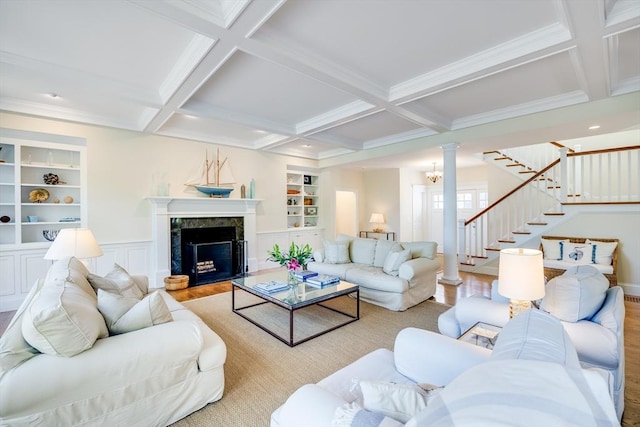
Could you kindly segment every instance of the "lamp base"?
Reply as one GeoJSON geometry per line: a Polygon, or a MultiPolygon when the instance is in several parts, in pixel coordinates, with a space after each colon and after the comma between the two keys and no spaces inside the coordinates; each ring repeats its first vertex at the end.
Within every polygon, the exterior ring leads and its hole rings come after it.
{"type": "Polygon", "coordinates": [[[509,312],[510,318],[512,318],[524,311],[531,309],[531,301],[523,300],[510,299],[509,312]]]}
{"type": "Polygon", "coordinates": [[[382,228],[373,228],[372,232],[373,231],[375,233],[382,233],[384,232],[382,228]]]}

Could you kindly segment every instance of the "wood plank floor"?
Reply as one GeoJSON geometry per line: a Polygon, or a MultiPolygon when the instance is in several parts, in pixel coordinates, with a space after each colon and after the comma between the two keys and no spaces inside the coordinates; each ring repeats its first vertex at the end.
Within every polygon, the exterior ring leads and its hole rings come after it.
{"type": "MultiPolygon", "coordinates": [[[[640,303],[636,297],[625,300],[626,315],[625,320],[626,387],[625,394],[625,411],[622,421],[622,427],[640,426],[640,303]]],[[[460,299],[475,294],[490,295],[490,285],[496,277],[460,272],[463,283],[458,286],[442,285],[438,284],[434,298],[438,302],[453,305],[460,299]]],[[[231,287],[230,282],[221,282],[216,284],[198,286],[176,291],[168,291],[177,301],[185,301],[224,292],[230,291],[231,287]]],[[[0,334],[5,330],[14,312],[0,313],[0,334]]]]}

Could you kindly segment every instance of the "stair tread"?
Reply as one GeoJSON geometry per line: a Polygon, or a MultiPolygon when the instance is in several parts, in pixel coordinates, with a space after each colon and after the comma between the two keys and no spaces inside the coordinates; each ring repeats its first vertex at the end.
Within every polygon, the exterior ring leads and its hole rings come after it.
{"type": "Polygon", "coordinates": [[[553,216],[561,216],[565,215],[564,213],[560,212],[547,212],[542,215],[553,216]]]}
{"type": "Polygon", "coordinates": [[[496,248],[488,247],[484,249],[487,251],[499,251],[502,249],[500,248],[496,248]]]}
{"type": "Polygon", "coordinates": [[[517,173],[524,174],[529,174],[533,173],[533,174],[537,173],[536,171],[532,170],[528,170],[524,171],[521,171],[517,173]]]}
{"type": "Polygon", "coordinates": [[[548,225],[548,223],[544,222],[528,222],[527,224],[529,225],[544,226],[548,225]]]}
{"type": "Polygon", "coordinates": [[[516,241],[514,240],[507,240],[499,239],[498,242],[503,243],[516,243],[516,241]]]}
{"type": "Polygon", "coordinates": [[[523,235],[528,235],[532,233],[529,231],[513,231],[512,234],[523,235]]]}
{"type": "Polygon", "coordinates": [[[509,157],[504,156],[502,157],[497,157],[493,159],[495,160],[513,160],[509,157]]]}

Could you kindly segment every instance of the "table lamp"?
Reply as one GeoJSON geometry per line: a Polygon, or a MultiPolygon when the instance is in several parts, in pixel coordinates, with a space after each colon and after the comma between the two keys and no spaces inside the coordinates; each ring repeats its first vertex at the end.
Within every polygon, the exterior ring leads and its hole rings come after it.
{"type": "Polygon", "coordinates": [[[510,319],[516,315],[531,308],[531,301],[542,298],[545,294],[545,284],[542,252],[538,250],[519,248],[509,248],[500,251],[499,265],[498,292],[502,295],[510,299],[510,319]]]}
{"type": "Polygon", "coordinates": [[[381,213],[372,213],[369,222],[374,225],[373,230],[373,232],[377,233],[381,233],[384,231],[381,227],[381,225],[385,224],[385,220],[383,214],[381,213]]]}
{"type": "Polygon", "coordinates": [[[102,256],[103,253],[90,229],[86,228],[65,228],[60,231],[45,255],[43,259],[52,260],[58,260],[63,258],[72,256],[77,258],[83,262],[84,259],[102,256]]]}

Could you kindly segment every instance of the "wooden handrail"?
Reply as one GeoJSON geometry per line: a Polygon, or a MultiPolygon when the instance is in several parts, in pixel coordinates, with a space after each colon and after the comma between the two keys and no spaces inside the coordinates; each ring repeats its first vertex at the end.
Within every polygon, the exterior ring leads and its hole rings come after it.
{"type": "Polygon", "coordinates": [[[549,143],[559,148],[567,148],[569,152],[570,153],[576,152],[575,151],[575,150],[569,147],[566,147],[566,146],[555,141],[554,141],[549,142],[549,143]]]}
{"type": "Polygon", "coordinates": [[[606,153],[626,151],[640,149],[640,144],[635,146],[621,147],[604,149],[596,150],[581,152],[568,153],[567,155],[568,157],[588,155],[601,154],[606,153]]]}
{"type": "Polygon", "coordinates": [[[535,174],[527,180],[522,183],[500,198],[494,202],[486,208],[475,215],[470,219],[465,221],[465,226],[466,226],[480,217],[510,196],[515,193],[519,190],[535,180],[560,162],[560,159],[557,159],[551,163],[540,171],[535,174]]]}

